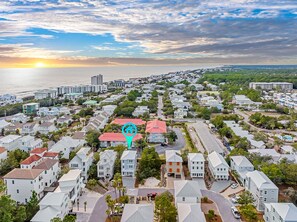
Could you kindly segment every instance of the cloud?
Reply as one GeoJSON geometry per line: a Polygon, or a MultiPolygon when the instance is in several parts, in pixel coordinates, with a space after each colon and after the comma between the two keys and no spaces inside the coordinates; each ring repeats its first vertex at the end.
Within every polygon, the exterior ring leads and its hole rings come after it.
{"type": "MultiPolygon", "coordinates": [[[[118,51],[129,50],[135,47],[142,50],[146,57],[162,58],[166,57],[205,57],[216,61],[220,58],[229,58],[233,61],[234,54],[240,58],[253,55],[264,61],[268,59],[291,60],[297,56],[296,44],[297,28],[297,6],[295,0],[187,0],[167,1],[157,0],[151,1],[135,0],[131,1],[127,0],[108,1],[86,0],[77,1],[67,0],[38,1],[32,0],[22,1],[22,4],[18,4],[13,0],[0,3],[0,30],[0,37],[33,36],[43,38],[53,38],[53,36],[33,33],[27,30],[34,28],[40,28],[57,32],[70,33],[81,33],[89,35],[100,35],[111,34],[117,42],[128,42],[132,45],[121,48],[101,44],[91,45],[92,48],[102,51],[118,51]]],[[[57,52],[44,48],[40,49],[33,46],[19,46],[14,51],[14,56],[27,55],[33,57],[38,54],[61,57],[61,54],[68,54],[68,50],[57,52]],[[15,54],[18,49],[20,54],[15,54]]]]}

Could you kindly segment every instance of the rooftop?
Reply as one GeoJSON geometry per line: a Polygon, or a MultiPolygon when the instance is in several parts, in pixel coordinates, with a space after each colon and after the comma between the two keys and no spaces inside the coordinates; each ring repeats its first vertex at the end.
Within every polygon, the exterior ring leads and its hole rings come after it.
{"type": "Polygon", "coordinates": [[[40,175],[44,170],[45,169],[24,169],[16,168],[14,169],[8,173],[2,178],[6,179],[34,179],[40,175]]]}
{"type": "Polygon", "coordinates": [[[148,121],[146,128],[146,132],[149,133],[167,133],[167,128],[166,123],[165,121],[161,121],[157,119],[156,119],[152,121],[148,121]]]}
{"type": "Polygon", "coordinates": [[[132,160],[136,159],[136,155],[137,153],[136,151],[126,150],[125,150],[122,155],[121,158],[121,160],[132,160]]]}
{"type": "Polygon", "coordinates": [[[122,214],[121,222],[153,222],[154,220],[154,208],[152,204],[126,204],[124,208],[123,215],[122,214]]]}
{"type": "Polygon", "coordinates": [[[249,172],[245,175],[250,178],[256,185],[258,189],[278,189],[278,188],[263,172],[256,170],[255,171],[249,172]]]}
{"type": "MultiPolygon", "coordinates": [[[[110,141],[125,142],[126,140],[125,136],[121,133],[103,133],[103,134],[99,136],[99,140],[102,141],[110,141]]],[[[143,138],[141,134],[137,134],[133,137],[133,141],[135,141],[143,138]]]]}
{"type": "Polygon", "coordinates": [[[183,162],[180,151],[178,150],[166,150],[165,153],[166,158],[166,162],[183,162]]]}
{"type": "Polygon", "coordinates": [[[35,154],[33,155],[32,155],[27,158],[20,163],[22,165],[28,165],[32,164],[32,163],[37,161],[41,159],[41,157],[35,154]]]}
{"type": "Polygon", "coordinates": [[[129,122],[130,122],[136,125],[144,125],[146,122],[141,119],[123,119],[117,118],[111,122],[113,123],[111,124],[123,125],[129,122]]]}
{"type": "Polygon", "coordinates": [[[76,169],[72,170],[71,169],[68,173],[63,175],[59,180],[59,182],[67,181],[76,180],[79,176],[80,178],[81,170],[77,169],[76,169]]]}
{"type": "Polygon", "coordinates": [[[41,169],[48,170],[53,166],[59,162],[58,160],[51,159],[47,158],[47,159],[42,160],[38,165],[33,168],[36,169],[41,169]]]}
{"type": "Polygon", "coordinates": [[[198,183],[199,182],[194,181],[184,180],[177,180],[179,181],[174,181],[174,189],[175,197],[201,197],[202,195],[200,189],[201,189],[198,183]]]}
{"type": "Polygon", "coordinates": [[[229,166],[225,160],[222,155],[221,155],[215,151],[212,152],[212,153],[208,155],[209,162],[211,163],[213,167],[216,167],[222,164],[228,167],[229,167],[229,166]]]}

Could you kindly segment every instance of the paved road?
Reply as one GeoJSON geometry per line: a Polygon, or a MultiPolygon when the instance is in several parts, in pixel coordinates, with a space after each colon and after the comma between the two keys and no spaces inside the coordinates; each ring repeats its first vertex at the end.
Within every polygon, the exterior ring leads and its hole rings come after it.
{"type": "Polygon", "coordinates": [[[177,139],[173,145],[164,146],[158,145],[155,146],[155,149],[158,154],[164,154],[165,152],[165,150],[180,150],[185,147],[185,139],[183,134],[180,128],[173,128],[173,130],[177,135],[178,138],[177,139]]]}
{"type": "Polygon", "coordinates": [[[257,129],[255,130],[261,131],[267,133],[284,134],[282,133],[287,134],[292,134],[296,136],[297,136],[297,132],[295,132],[284,130],[277,129],[273,130],[269,130],[257,127],[258,126],[255,126],[249,122],[249,115],[248,115],[240,110],[236,109],[234,109],[235,114],[242,116],[245,119],[243,119],[245,123],[249,125],[252,129],[257,129]]]}
{"type": "Polygon", "coordinates": [[[163,97],[164,96],[159,95],[158,98],[158,109],[157,114],[158,118],[163,119],[165,119],[165,117],[164,117],[162,109],[163,109],[163,99],[162,101],[163,97]]]}
{"type": "Polygon", "coordinates": [[[212,134],[206,124],[201,120],[197,120],[196,123],[192,123],[188,125],[192,127],[196,130],[195,131],[200,139],[201,143],[208,153],[211,153],[212,151],[216,151],[220,153],[228,153],[228,150],[224,146],[220,140],[214,135],[212,134]]]}
{"type": "Polygon", "coordinates": [[[205,150],[202,144],[201,143],[201,142],[193,126],[190,125],[192,124],[188,124],[187,127],[188,131],[194,145],[197,149],[199,151],[202,153],[206,152],[205,151],[205,150]]]}
{"type": "Polygon", "coordinates": [[[231,206],[233,206],[230,201],[226,199],[220,194],[216,193],[212,191],[205,190],[201,190],[202,196],[205,196],[215,202],[219,210],[223,222],[239,222],[242,220],[236,219],[235,219],[231,211],[231,206]]]}
{"type": "MultiPolygon", "coordinates": [[[[113,191],[109,191],[101,197],[98,200],[96,204],[88,221],[89,222],[105,222],[107,217],[106,213],[107,207],[105,200],[105,197],[109,194],[113,197],[111,198],[115,198],[115,192],[113,191]]],[[[149,193],[155,192],[159,194],[164,192],[168,190],[170,192],[173,194],[173,189],[159,188],[139,188],[138,191],[138,195],[141,196],[147,196],[148,192],[149,193]]]]}

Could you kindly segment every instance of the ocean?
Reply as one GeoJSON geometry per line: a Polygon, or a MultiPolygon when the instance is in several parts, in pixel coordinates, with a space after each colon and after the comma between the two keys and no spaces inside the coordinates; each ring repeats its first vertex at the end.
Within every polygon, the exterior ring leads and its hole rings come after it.
{"type": "Polygon", "coordinates": [[[84,84],[90,84],[90,77],[98,74],[102,74],[105,82],[117,79],[124,79],[126,80],[133,77],[144,77],[152,75],[163,74],[174,71],[189,70],[203,68],[216,67],[213,65],[206,65],[204,66],[198,65],[196,66],[130,66],[96,67],[65,68],[4,68],[0,69],[0,94],[10,93],[22,97],[32,95],[36,90],[45,89],[53,87],[84,84]]]}

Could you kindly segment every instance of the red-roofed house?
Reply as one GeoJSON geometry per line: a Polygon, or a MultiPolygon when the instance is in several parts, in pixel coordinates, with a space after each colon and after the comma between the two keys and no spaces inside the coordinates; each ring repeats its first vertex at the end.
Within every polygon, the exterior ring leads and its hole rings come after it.
{"type": "Polygon", "coordinates": [[[45,152],[43,156],[43,159],[57,159],[58,161],[59,157],[59,153],[55,152],[45,152]]]}
{"type": "MultiPolygon", "coordinates": [[[[127,145],[126,139],[124,135],[121,133],[103,133],[103,134],[99,136],[100,146],[103,147],[107,147],[121,145],[127,145]]],[[[133,139],[132,146],[133,148],[134,144],[135,141],[143,138],[141,134],[136,134],[134,138],[133,139]]]]}
{"type": "Polygon", "coordinates": [[[43,156],[46,151],[47,153],[47,148],[37,148],[33,149],[30,153],[30,157],[32,155],[37,155],[41,157],[43,156]]]}
{"type": "Polygon", "coordinates": [[[42,160],[42,159],[43,158],[38,155],[35,154],[31,155],[20,163],[21,170],[22,169],[31,169],[35,166],[39,164],[42,160]]]}
{"type": "Polygon", "coordinates": [[[113,123],[111,124],[123,125],[129,122],[130,122],[136,125],[144,125],[146,122],[141,119],[125,119],[117,118],[111,122],[113,123]]]}
{"type": "Polygon", "coordinates": [[[4,147],[0,147],[0,161],[3,160],[5,160],[7,157],[7,151],[4,147]]]}
{"type": "Polygon", "coordinates": [[[166,122],[155,119],[156,120],[150,121],[148,121],[146,128],[146,133],[149,133],[148,140],[148,142],[153,143],[164,143],[166,140],[164,133],[165,134],[167,133],[167,129],[166,122]]]}

